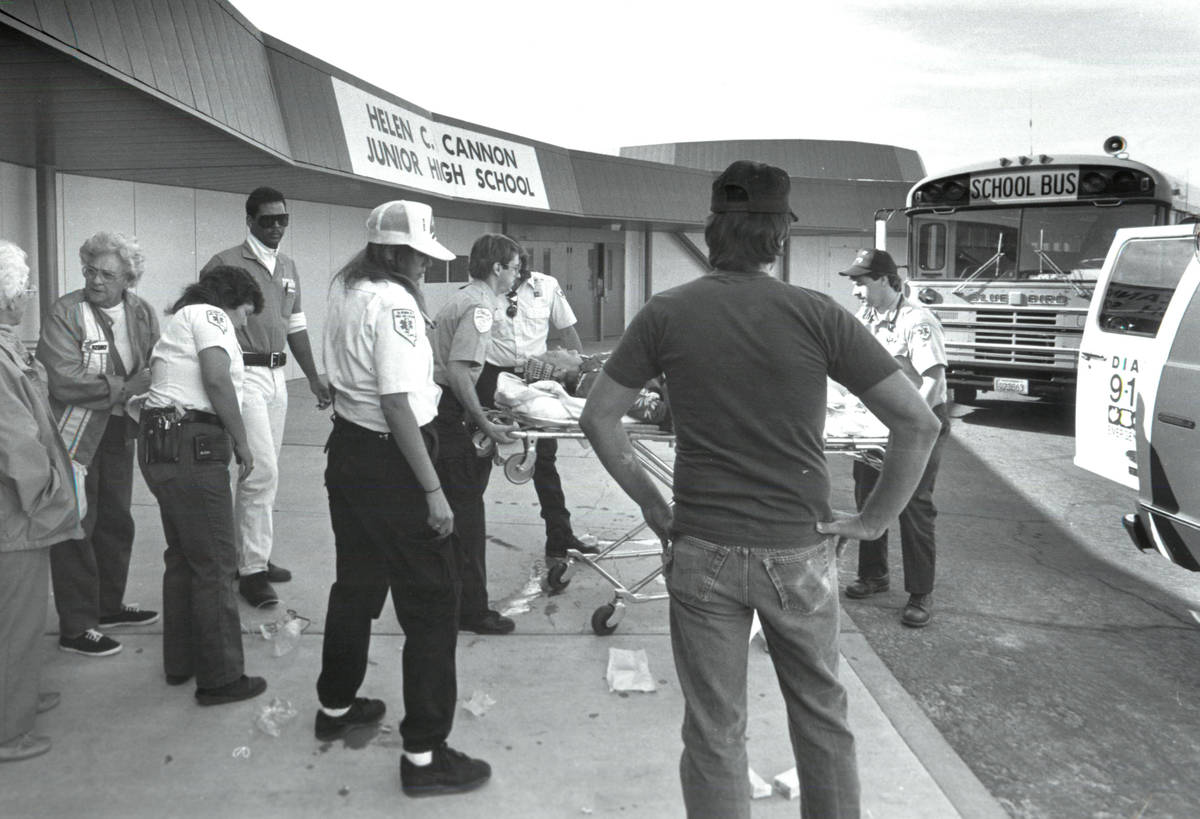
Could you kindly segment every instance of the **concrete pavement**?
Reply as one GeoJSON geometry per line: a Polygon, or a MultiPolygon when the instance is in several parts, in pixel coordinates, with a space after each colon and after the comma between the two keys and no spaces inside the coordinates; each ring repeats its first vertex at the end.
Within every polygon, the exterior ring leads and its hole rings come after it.
{"type": "MultiPolygon", "coordinates": [[[[612,599],[612,587],[582,565],[562,593],[550,595],[541,587],[543,533],[533,486],[510,484],[497,469],[487,495],[489,523],[489,577],[492,602],[513,613],[518,629],[506,637],[459,636],[459,701],[494,701],[480,716],[460,707],[450,744],[492,763],[495,775],[487,786],[467,795],[410,801],[399,792],[397,719],[402,715],[400,656],[403,636],[390,609],[377,622],[364,695],[384,698],[390,707],[383,727],[333,743],[318,743],[311,734],[326,596],[332,578],[333,546],[321,476],[328,417],[316,411],[303,381],[294,383],[277,501],[275,562],[294,571],[294,581],[276,586],[283,600],[278,610],[242,609],[248,673],[264,676],[271,687],[260,699],[205,709],[195,705],[191,686],[167,687],[161,676],[161,625],[111,632],[125,647],[114,657],[91,659],[56,651],[57,617],[49,610],[42,689],[62,691],[62,705],[39,718],[38,731],[52,737],[55,747],[41,758],[0,766],[0,814],[7,817],[148,816],[307,817],[348,810],[362,816],[464,817],[683,816],[677,773],[682,699],[672,665],[664,601],[633,605],[613,636],[596,637],[589,626],[593,610],[612,599]],[[657,690],[652,693],[609,692],[605,679],[609,648],[645,649],[657,690]],[[258,628],[281,617],[288,608],[312,621],[295,650],[277,658],[258,628]],[[298,713],[274,738],[255,726],[256,716],[275,696],[292,704],[298,713]]],[[[991,817],[1005,814],[910,699],[847,616],[844,622],[842,678],[847,687],[863,782],[864,817],[991,817]]],[[[577,534],[611,540],[638,521],[637,510],[608,479],[590,449],[564,441],[558,460],[577,534]]],[[[782,702],[767,653],[751,650],[749,754],[753,769],[767,781],[793,766],[782,702]]],[[[139,480],[133,506],[138,529],[127,600],[157,610],[161,604],[161,525],[153,498],[139,480]]],[[[799,805],[777,794],[753,802],[756,817],[795,816],[799,805]]],[[[628,583],[650,572],[649,557],[611,566],[628,583]]]]}

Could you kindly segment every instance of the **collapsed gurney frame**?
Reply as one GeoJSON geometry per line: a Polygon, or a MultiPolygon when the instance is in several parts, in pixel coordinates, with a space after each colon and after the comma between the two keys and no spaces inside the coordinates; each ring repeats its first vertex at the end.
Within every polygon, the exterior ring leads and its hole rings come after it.
{"type": "MultiPolygon", "coordinates": [[[[568,549],[566,559],[549,565],[546,581],[551,591],[560,592],[568,586],[578,566],[582,564],[595,571],[613,587],[612,600],[594,610],[591,620],[592,630],[599,636],[612,635],[623,619],[629,605],[668,598],[667,591],[642,591],[662,574],[661,561],[646,575],[630,585],[605,568],[604,564],[613,561],[662,556],[662,547],[626,549],[648,526],[643,520],[595,554],[584,554],[575,549],[568,549]]],[[[587,440],[577,425],[553,428],[533,428],[516,431],[513,435],[524,440],[523,452],[510,455],[503,462],[505,477],[513,483],[521,484],[531,479],[536,458],[536,442],[541,439],[587,440]]],[[[636,456],[646,471],[669,490],[673,489],[673,467],[650,447],[654,443],[674,444],[675,436],[650,425],[627,425],[626,429],[636,456]]],[[[846,454],[878,466],[886,447],[886,437],[866,437],[826,436],[824,450],[828,454],[846,454]]]]}

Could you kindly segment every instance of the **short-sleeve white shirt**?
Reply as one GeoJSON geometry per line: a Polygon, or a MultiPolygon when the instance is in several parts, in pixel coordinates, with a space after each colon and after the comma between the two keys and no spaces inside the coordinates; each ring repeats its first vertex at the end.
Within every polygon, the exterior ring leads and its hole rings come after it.
{"type": "Polygon", "coordinates": [[[401,284],[391,281],[358,280],[348,288],[336,280],[330,291],[323,345],[324,364],[331,384],[335,389],[335,410],[338,416],[357,425],[380,432],[390,432],[380,401],[382,395],[405,393],[419,427],[435,419],[441,390],[433,381],[433,354],[427,335],[426,323],[415,299],[401,284]]]}
{"type": "MultiPolygon", "coordinates": [[[[943,329],[939,320],[930,310],[903,297],[894,309],[883,313],[864,305],[858,312],[859,318],[892,356],[908,358],[917,374],[922,375],[936,365],[947,366],[943,329]]],[[[930,396],[934,406],[945,402],[947,397],[943,388],[942,395],[930,396]]]]}
{"type": "Polygon", "coordinates": [[[507,303],[497,310],[486,361],[497,366],[513,367],[523,364],[528,357],[546,352],[549,329],[561,330],[576,324],[577,319],[556,278],[533,271],[517,288],[517,315],[511,319],[506,314],[507,303]]]}
{"type": "Polygon", "coordinates": [[[240,406],[244,376],[243,354],[232,320],[223,308],[208,304],[191,304],[175,312],[163,326],[161,335],[151,354],[151,386],[145,407],[173,406],[208,412],[216,412],[202,381],[199,354],[203,350],[214,347],[224,349],[230,358],[230,376],[240,406]]]}

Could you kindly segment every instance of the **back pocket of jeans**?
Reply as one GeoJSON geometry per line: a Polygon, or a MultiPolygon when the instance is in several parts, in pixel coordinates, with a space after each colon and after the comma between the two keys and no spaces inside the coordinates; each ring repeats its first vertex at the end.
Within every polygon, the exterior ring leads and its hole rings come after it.
{"type": "Polygon", "coordinates": [[[668,590],[673,598],[703,603],[708,600],[722,566],[727,555],[727,551],[690,536],[679,536],[673,542],[664,561],[664,576],[668,590]]]}
{"type": "Polygon", "coordinates": [[[833,592],[833,582],[830,569],[831,550],[825,541],[815,546],[804,550],[773,552],[763,558],[763,565],[779,596],[781,606],[784,610],[804,614],[813,614],[829,601],[833,592]]]}

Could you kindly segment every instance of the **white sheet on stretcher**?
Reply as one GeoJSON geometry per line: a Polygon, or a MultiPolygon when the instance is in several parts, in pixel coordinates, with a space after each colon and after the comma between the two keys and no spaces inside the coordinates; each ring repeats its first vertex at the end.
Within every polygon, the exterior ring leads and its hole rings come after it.
{"type": "Polygon", "coordinates": [[[887,438],[889,433],[887,427],[862,404],[857,397],[836,382],[828,380],[827,409],[825,432],[826,438],[887,438]]]}
{"type": "Polygon", "coordinates": [[[569,395],[560,383],[548,380],[526,384],[521,378],[509,373],[499,373],[495,396],[496,408],[507,410],[519,421],[537,426],[569,426],[577,423],[585,403],[584,399],[569,395]]]}

